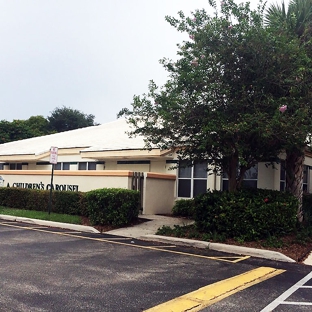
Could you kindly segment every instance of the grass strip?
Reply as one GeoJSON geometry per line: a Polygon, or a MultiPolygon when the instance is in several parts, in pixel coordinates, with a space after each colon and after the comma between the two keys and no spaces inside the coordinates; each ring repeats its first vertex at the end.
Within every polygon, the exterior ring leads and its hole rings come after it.
{"type": "Polygon", "coordinates": [[[13,216],[44,220],[66,223],[77,224],[82,224],[81,216],[64,214],[52,213],[48,214],[48,212],[29,210],[17,209],[0,206],[0,214],[13,216]]]}

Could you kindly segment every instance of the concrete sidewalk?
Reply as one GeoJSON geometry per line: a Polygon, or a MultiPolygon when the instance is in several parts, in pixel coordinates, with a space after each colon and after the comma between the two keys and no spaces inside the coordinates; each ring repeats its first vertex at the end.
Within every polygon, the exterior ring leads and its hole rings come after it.
{"type": "MultiPolygon", "coordinates": [[[[183,226],[184,225],[192,224],[194,221],[186,219],[155,215],[144,215],[139,217],[147,221],[134,226],[117,229],[106,232],[104,233],[108,234],[129,237],[149,241],[154,241],[173,244],[183,246],[188,246],[198,248],[204,248],[233,254],[246,255],[267,259],[288,262],[294,262],[296,261],[278,252],[273,251],[240,246],[209,242],[187,239],[155,235],[156,231],[163,226],[168,226],[172,227],[175,225],[183,226]]],[[[0,215],[0,219],[11,221],[23,222],[47,226],[51,227],[55,227],[91,233],[100,233],[94,227],[70,224],[18,217],[0,215]]],[[[312,254],[310,254],[308,258],[304,262],[305,264],[312,265],[312,254]]]]}
{"type": "Polygon", "coordinates": [[[186,219],[179,218],[169,217],[158,215],[141,215],[140,218],[147,221],[134,226],[117,229],[106,232],[108,234],[124,236],[128,237],[139,238],[143,237],[147,235],[154,235],[157,231],[157,230],[163,226],[168,226],[172,227],[175,225],[181,225],[179,226],[188,225],[194,223],[194,221],[186,219]]]}

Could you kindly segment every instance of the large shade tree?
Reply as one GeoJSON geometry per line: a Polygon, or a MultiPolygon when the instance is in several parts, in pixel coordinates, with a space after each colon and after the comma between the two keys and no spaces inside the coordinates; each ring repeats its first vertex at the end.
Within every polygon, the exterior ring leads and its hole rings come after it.
{"type": "Polygon", "coordinates": [[[42,116],[33,116],[26,120],[20,120],[16,119],[11,122],[4,120],[0,120],[0,144],[29,138],[49,134],[50,132],[48,128],[48,121],[42,116]]]}
{"type": "Polygon", "coordinates": [[[57,132],[62,132],[90,126],[98,125],[95,122],[95,116],[91,114],[86,114],[76,109],[64,106],[60,108],[59,107],[55,108],[47,118],[51,130],[57,132]]]}
{"type": "Polygon", "coordinates": [[[211,167],[226,173],[229,179],[229,190],[234,191],[240,188],[246,171],[260,161],[269,161],[276,158],[283,147],[276,134],[276,121],[283,117],[279,108],[283,106],[285,94],[288,94],[305,60],[305,51],[301,50],[296,40],[291,41],[283,34],[276,36],[270,27],[264,27],[264,7],[261,2],[257,10],[251,10],[249,3],[237,5],[233,0],[222,1],[221,8],[218,8],[215,1],[210,1],[210,5],[215,9],[215,15],[211,16],[204,10],[198,10],[190,18],[179,12],[179,18],[167,17],[167,21],[179,31],[187,33],[190,39],[177,46],[179,58],[175,63],[165,58],[161,61],[169,74],[169,79],[163,87],[158,87],[152,80],[149,85],[149,92],[141,96],[135,96],[131,109],[124,108],[119,115],[124,115],[133,126],[130,135],[140,134],[146,136],[146,146],[150,148],[155,145],[163,149],[173,149],[180,159],[187,159],[191,163],[195,160],[207,160],[211,167]]]}
{"type": "Polygon", "coordinates": [[[279,138],[285,147],[286,155],[286,188],[299,199],[298,218],[301,222],[303,217],[302,204],[303,182],[303,167],[305,155],[305,148],[310,141],[311,131],[311,104],[312,100],[311,79],[312,75],[310,59],[312,56],[312,47],[311,43],[312,33],[312,0],[294,0],[289,2],[287,8],[284,1],[280,4],[273,4],[267,9],[266,18],[266,22],[271,28],[275,29],[277,34],[287,34],[290,41],[299,38],[300,48],[305,50],[307,55],[307,63],[301,69],[303,70],[298,75],[293,87],[285,97],[283,102],[288,106],[288,110],[278,127],[279,138]],[[295,95],[295,99],[291,95],[295,95]]]}
{"type": "Polygon", "coordinates": [[[62,108],[55,108],[47,118],[39,115],[37,116],[31,116],[29,119],[23,120],[16,119],[11,122],[6,120],[0,120],[0,144],[44,135],[59,132],[97,125],[94,121],[94,115],[89,115],[77,110],[63,106],[62,108]]]}

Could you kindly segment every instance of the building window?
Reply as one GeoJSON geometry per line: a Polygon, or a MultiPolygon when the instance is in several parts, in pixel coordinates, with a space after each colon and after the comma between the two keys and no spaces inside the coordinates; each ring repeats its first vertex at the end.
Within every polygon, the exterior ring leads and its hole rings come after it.
{"type": "Polygon", "coordinates": [[[96,170],[96,163],[94,162],[89,162],[88,165],[88,170],[96,170]]]}
{"type": "Polygon", "coordinates": [[[10,163],[9,165],[9,169],[12,170],[22,170],[22,163],[10,163]]]}
{"type": "Polygon", "coordinates": [[[70,170],[70,162],[63,162],[62,165],[62,170],[70,170]]]}
{"type": "Polygon", "coordinates": [[[245,172],[244,177],[243,183],[243,187],[250,188],[257,188],[258,170],[258,164],[256,165],[245,172]]]}
{"type": "Polygon", "coordinates": [[[286,189],[286,176],[285,161],[281,161],[280,168],[280,191],[285,191],[286,189]]]}
{"type": "MultiPolygon", "coordinates": [[[[286,189],[286,174],[285,161],[281,161],[280,180],[280,191],[285,191],[286,189]]],[[[309,191],[309,182],[308,184],[309,178],[309,166],[305,165],[303,167],[303,192],[308,193],[309,191]]]]}
{"type": "Polygon", "coordinates": [[[308,193],[309,191],[308,185],[309,177],[309,166],[305,165],[303,167],[303,192],[308,193]]]}
{"type": "Polygon", "coordinates": [[[62,164],[58,162],[57,164],[54,164],[54,170],[61,170],[61,168],[62,164]]]}
{"type": "Polygon", "coordinates": [[[178,172],[178,197],[192,198],[198,195],[207,191],[207,162],[195,162],[193,166],[187,166],[187,161],[181,161],[178,172]]]}
{"type": "Polygon", "coordinates": [[[78,170],[87,170],[87,162],[79,162],[78,165],[78,170]]]}
{"type": "MultiPolygon", "coordinates": [[[[258,164],[257,164],[253,167],[252,167],[245,172],[244,177],[242,184],[243,187],[246,188],[257,188],[258,170],[258,164]]],[[[223,173],[222,180],[222,190],[228,190],[229,186],[229,184],[228,177],[226,173],[223,173]]]]}
{"type": "Polygon", "coordinates": [[[54,165],[54,169],[57,170],[69,170],[70,168],[70,162],[58,162],[58,163],[54,165]]]}
{"type": "Polygon", "coordinates": [[[96,170],[96,162],[79,162],[78,165],[78,170],[96,170]]]}
{"type": "Polygon", "coordinates": [[[4,170],[4,164],[2,163],[0,163],[0,170],[4,170]]]}

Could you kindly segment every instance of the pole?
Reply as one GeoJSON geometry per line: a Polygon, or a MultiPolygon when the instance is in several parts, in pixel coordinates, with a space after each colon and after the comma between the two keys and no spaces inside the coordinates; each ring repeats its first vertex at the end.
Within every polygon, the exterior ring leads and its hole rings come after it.
{"type": "Polygon", "coordinates": [[[52,171],[51,176],[50,191],[49,201],[48,208],[48,214],[50,215],[52,204],[52,196],[53,180],[54,168],[54,164],[52,164],[52,171]]]}

